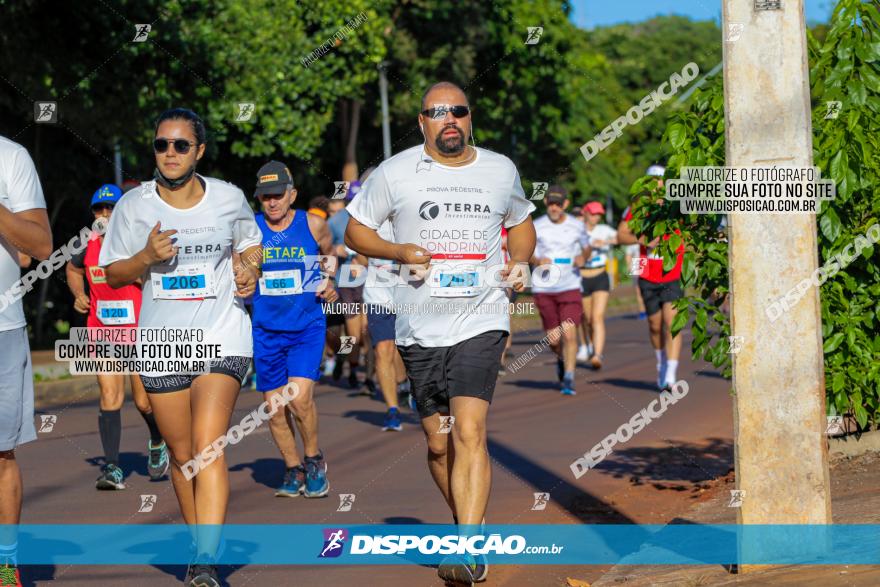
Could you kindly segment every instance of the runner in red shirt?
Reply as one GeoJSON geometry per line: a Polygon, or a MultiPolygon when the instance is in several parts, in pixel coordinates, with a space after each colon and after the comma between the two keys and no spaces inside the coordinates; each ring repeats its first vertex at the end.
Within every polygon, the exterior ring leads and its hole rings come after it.
{"type": "MultiPolygon", "coordinates": [[[[97,264],[104,237],[93,235],[85,250],[71,259],[66,268],[68,286],[74,297],[74,309],[87,316],[87,328],[136,328],[141,304],[141,287],[139,283],[113,289],[107,284],[104,269],[97,264]]],[[[97,489],[112,490],[124,489],[124,474],[119,465],[119,450],[121,438],[121,409],[124,399],[125,375],[108,373],[97,375],[100,393],[99,431],[105,455],[105,463],[96,482],[97,489]]],[[[156,480],[166,474],[169,464],[167,449],[154,418],[150,402],[139,376],[135,374],[130,376],[133,399],[150,431],[148,468],[151,479],[156,480]]],[[[115,185],[105,184],[96,191],[91,200],[91,210],[96,221],[106,223],[111,215],[113,208],[122,196],[121,190],[115,185]]]]}
{"type": "MultiPolygon", "coordinates": [[[[640,257],[630,272],[638,276],[638,286],[644,300],[648,321],[650,338],[657,359],[658,389],[670,389],[676,381],[677,370],[682,342],[681,332],[673,338],[671,334],[671,325],[676,314],[673,302],[683,297],[680,280],[684,251],[684,243],[678,247],[675,266],[668,272],[663,272],[663,258],[653,252],[660,241],[660,237],[648,242],[644,235],[634,235],[627,225],[632,216],[632,211],[628,207],[618,227],[618,244],[640,244],[640,257]]],[[[652,165],[645,174],[659,178],[659,186],[663,186],[664,168],[658,165],[652,165]]],[[[666,233],[661,239],[668,240],[671,235],[666,233]]],[[[681,235],[680,231],[676,228],[675,233],[681,235]]]]}

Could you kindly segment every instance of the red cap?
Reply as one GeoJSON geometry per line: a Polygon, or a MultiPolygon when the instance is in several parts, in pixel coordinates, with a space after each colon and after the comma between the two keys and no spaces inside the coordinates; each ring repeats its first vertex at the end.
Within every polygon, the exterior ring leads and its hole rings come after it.
{"type": "Polygon", "coordinates": [[[593,201],[586,204],[584,208],[588,213],[593,214],[604,214],[605,210],[604,206],[599,202],[593,201]]]}

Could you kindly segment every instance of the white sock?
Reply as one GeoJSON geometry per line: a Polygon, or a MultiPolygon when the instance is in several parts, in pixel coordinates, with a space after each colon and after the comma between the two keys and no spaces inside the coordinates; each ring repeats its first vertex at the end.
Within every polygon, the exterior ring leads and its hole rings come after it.
{"type": "Polygon", "coordinates": [[[657,360],[657,367],[659,371],[667,361],[665,349],[661,349],[659,350],[655,349],[655,356],[657,360]]]}
{"type": "Polygon", "coordinates": [[[17,542],[10,545],[0,545],[0,564],[8,564],[11,566],[17,566],[17,542]]]}
{"type": "Polygon", "coordinates": [[[667,367],[665,377],[665,383],[670,385],[675,384],[677,380],[676,376],[676,372],[679,361],[670,359],[666,363],[667,367]]]}

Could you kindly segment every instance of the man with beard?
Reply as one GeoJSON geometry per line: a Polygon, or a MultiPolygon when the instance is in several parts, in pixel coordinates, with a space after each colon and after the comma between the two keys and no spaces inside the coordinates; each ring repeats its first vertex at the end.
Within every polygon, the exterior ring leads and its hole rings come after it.
{"type": "MultiPolygon", "coordinates": [[[[464,91],[450,82],[440,82],[430,87],[423,97],[419,122],[426,142],[386,160],[373,172],[348,210],[351,217],[345,239],[348,246],[367,257],[389,259],[408,266],[401,270],[404,283],[393,290],[393,301],[398,311],[395,338],[409,376],[427,442],[429,470],[465,535],[478,532],[486,511],[491,481],[491,468],[487,449],[486,420],[510,326],[504,280],[510,279],[518,292],[524,288],[523,277],[535,245],[535,233],[530,216],[535,207],[526,199],[515,164],[502,155],[467,145],[472,133],[471,111],[464,91]],[[501,226],[507,229],[510,260],[502,265],[501,226]],[[395,242],[382,239],[376,231],[389,219],[395,242]]],[[[485,556],[450,556],[442,561],[437,572],[443,580],[467,584],[485,579],[487,572],[485,556]]]]}

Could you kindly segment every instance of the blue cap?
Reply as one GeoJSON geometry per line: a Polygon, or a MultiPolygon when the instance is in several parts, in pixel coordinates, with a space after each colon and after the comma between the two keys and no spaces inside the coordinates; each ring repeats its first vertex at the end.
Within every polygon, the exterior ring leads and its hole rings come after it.
{"type": "Polygon", "coordinates": [[[113,184],[104,184],[94,193],[91,200],[90,207],[99,204],[110,204],[115,205],[119,200],[123,194],[120,188],[113,184]]]}

